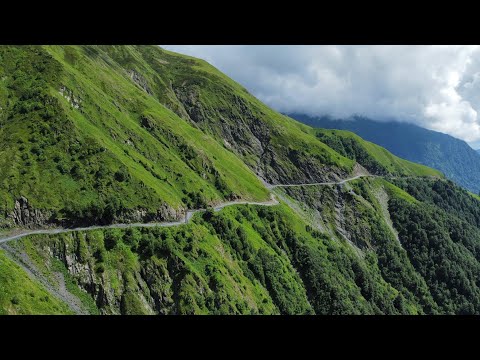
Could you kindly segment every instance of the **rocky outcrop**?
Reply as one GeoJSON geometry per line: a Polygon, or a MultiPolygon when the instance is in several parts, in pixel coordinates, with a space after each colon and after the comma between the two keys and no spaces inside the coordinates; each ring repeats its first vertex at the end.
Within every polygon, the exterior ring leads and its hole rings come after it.
{"type": "MultiPolygon", "coordinates": [[[[52,211],[33,208],[26,198],[22,196],[15,201],[14,210],[9,214],[5,220],[0,222],[0,225],[6,227],[19,226],[27,228],[41,228],[51,226],[88,226],[102,224],[102,219],[92,220],[72,219],[60,222],[55,219],[52,211]]],[[[114,216],[112,223],[138,223],[179,221],[185,218],[186,209],[182,207],[178,208],[174,208],[166,203],[162,203],[156,211],[150,211],[144,208],[126,209],[114,216]]]]}
{"type": "Polygon", "coordinates": [[[173,281],[166,266],[163,265],[150,259],[146,261],[138,274],[141,276],[141,280],[137,278],[140,284],[143,280],[148,287],[151,298],[153,301],[153,307],[160,315],[166,315],[172,312],[174,308],[173,291],[173,281]]]}
{"type": "Polygon", "coordinates": [[[186,209],[182,208],[176,209],[165,203],[158,208],[156,212],[152,212],[147,210],[143,208],[124,210],[120,215],[116,216],[114,222],[117,223],[137,223],[156,222],[175,221],[179,221],[185,217],[186,209]]]}
{"type": "Polygon", "coordinates": [[[256,170],[257,174],[271,184],[287,184],[310,183],[329,181],[337,181],[340,179],[348,177],[348,172],[342,170],[325,164],[304,152],[290,149],[272,149],[268,148],[262,156],[261,161],[256,170]]]}
{"type": "MultiPolygon", "coordinates": [[[[174,291],[174,281],[171,277],[181,277],[181,266],[173,264],[154,258],[147,259],[140,261],[138,268],[126,270],[121,268],[106,271],[98,258],[98,254],[92,253],[92,249],[82,243],[82,239],[74,235],[69,235],[69,239],[65,241],[50,241],[39,244],[37,249],[41,255],[46,260],[45,264],[48,268],[53,264],[52,259],[56,259],[62,262],[70,277],[74,279],[79,288],[89,294],[102,314],[127,314],[131,313],[156,314],[171,314],[175,312],[174,291]]],[[[54,273],[53,267],[49,269],[54,273]]]]}
{"type": "Polygon", "coordinates": [[[224,108],[219,108],[214,111],[204,106],[200,99],[200,90],[195,86],[190,86],[186,84],[182,84],[178,86],[172,85],[173,90],[178,100],[183,106],[192,122],[199,125],[203,130],[209,130],[222,138],[233,150],[241,155],[254,154],[260,156],[264,151],[270,140],[270,129],[257,117],[253,113],[240,97],[236,96],[232,100],[234,105],[239,107],[239,112],[233,113],[230,109],[224,108]]]}
{"type": "Polygon", "coordinates": [[[132,69],[128,72],[128,74],[134,83],[138,85],[141,88],[147,93],[150,95],[154,94],[153,93],[151,89],[149,88],[148,83],[143,76],[140,75],[136,70],[132,69]]]}
{"type": "Polygon", "coordinates": [[[306,188],[285,188],[286,194],[297,203],[292,205],[300,212],[305,211],[305,207],[312,218],[312,222],[319,225],[319,229],[326,232],[335,237],[346,240],[357,250],[363,250],[372,246],[369,239],[372,239],[371,226],[377,220],[365,221],[369,213],[359,195],[354,192],[349,186],[345,185],[326,186],[322,186],[306,188]]]}
{"type": "Polygon", "coordinates": [[[165,203],[157,210],[155,217],[151,219],[154,220],[160,220],[158,221],[165,220],[179,220],[183,218],[185,214],[185,209],[181,208],[182,209],[177,210],[169,206],[165,203]]]}
{"type": "Polygon", "coordinates": [[[8,216],[14,223],[16,225],[30,228],[43,226],[47,225],[51,223],[50,218],[51,220],[52,212],[50,211],[36,209],[31,206],[26,198],[23,196],[15,200],[14,211],[8,216]]]}
{"type": "Polygon", "coordinates": [[[72,107],[76,109],[80,109],[80,107],[82,100],[77,96],[75,96],[71,90],[64,86],[62,86],[59,91],[62,96],[69,102],[72,107]]]}
{"type": "Polygon", "coordinates": [[[26,271],[29,276],[35,279],[44,286],[47,291],[53,296],[67,304],[72,311],[76,314],[83,315],[89,314],[88,310],[84,308],[80,299],[79,299],[68,291],[63,274],[59,272],[54,272],[48,277],[40,271],[26,252],[22,251],[22,247],[12,246],[12,244],[3,243],[1,246],[2,250],[5,250],[5,254],[19,265],[22,269],[26,271]]]}

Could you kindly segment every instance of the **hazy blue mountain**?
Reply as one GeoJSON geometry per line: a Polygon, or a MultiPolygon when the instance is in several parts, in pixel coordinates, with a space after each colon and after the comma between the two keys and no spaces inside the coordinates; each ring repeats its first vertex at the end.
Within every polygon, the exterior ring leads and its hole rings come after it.
{"type": "Polygon", "coordinates": [[[472,149],[466,142],[446,134],[426,129],[412,124],[397,122],[380,122],[361,117],[339,120],[328,117],[312,117],[302,114],[288,114],[293,118],[311,126],[332,129],[350,130],[365,139],[384,147],[399,157],[431,167],[441,171],[449,178],[471,191],[478,193],[480,189],[480,156],[477,150],[472,149]]]}

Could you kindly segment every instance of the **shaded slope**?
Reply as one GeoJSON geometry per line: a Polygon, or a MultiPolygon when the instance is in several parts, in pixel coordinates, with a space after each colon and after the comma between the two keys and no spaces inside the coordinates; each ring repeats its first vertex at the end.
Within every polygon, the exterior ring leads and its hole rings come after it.
{"type": "Polygon", "coordinates": [[[33,236],[15,243],[17,247],[32,255],[40,269],[47,275],[51,270],[49,264],[52,258],[61,261],[66,270],[77,280],[80,288],[88,292],[102,313],[145,314],[153,313],[168,314],[267,314],[271,313],[292,314],[342,314],[423,313],[422,306],[413,298],[409,300],[383,280],[373,252],[367,262],[357,256],[348,244],[342,244],[308,226],[287,207],[234,206],[223,210],[219,214],[208,213],[196,218],[194,223],[177,228],[96,231],[52,236],[33,236]]]}
{"type": "MultiPolygon", "coordinates": [[[[408,179],[410,189],[421,188],[425,200],[416,199],[400,188],[382,179],[366,178],[335,186],[314,186],[279,189],[286,197],[300,205],[295,211],[284,205],[270,207],[239,205],[226,208],[217,214],[211,211],[195,216],[192,223],[174,228],[114,229],[45,236],[32,236],[10,244],[29,255],[46,277],[52,270],[51,264],[57,264],[76,281],[80,290],[86,292],[100,312],[106,314],[267,314],[271,313],[292,314],[476,314],[480,311],[478,278],[480,271],[478,264],[480,231],[474,216],[468,221],[462,220],[445,204],[433,205],[434,193],[444,190],[430,188],[434,182],[452,186],[443,180],[408,179]],[[379,192],[388,197],[383,200],[379,198],[379,192]]],[[[452,189],[459,198],[455,205],[465,214],[475,213],[470,194],[452,189]]]]}

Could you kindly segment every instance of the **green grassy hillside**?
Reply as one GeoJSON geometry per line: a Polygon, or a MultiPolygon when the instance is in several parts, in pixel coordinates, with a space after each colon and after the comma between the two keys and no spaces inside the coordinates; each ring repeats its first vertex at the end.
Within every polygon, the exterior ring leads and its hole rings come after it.
{"type": "MultiPolygon", "coordinates": [[[[333,147],[326,146],[312,129],[278,113],[265,106],[239,85],[203,61],[165,51],[155,46],[5,46],[0,48],[0,142],[0,212],[3,216],[0,226],[40,226],[53,223],[81,224],[179,219],[187,208],[196,208],[238,198],[264,201],[269,195],[256,175],[272,183],[312,182],[345,177],[352,173],[357,157],[327,142],[333,147]]],[[[430,172],[425,168],[404,162],[368,143],[362,143],[371,157],[388,171],[422,175],[430,172]]]]}
{"type": "Polygon", "coordinates": [[[154,229],[97,231],[51,236],[33,236],[15,243],[15,247],[22,249],[32,259],[37,271],[41,271],[48,279],[59,268],[51,266],[61,260],[65,273],[73,262],[78,270],[71,274],[74,282],[91,296],[90,302],[97,304],[100,312],[107,314],[296,314],[342,314],[421,313],[427,311],[421,301],[401,287],[396,289],[382,277],[378,258],[374,251],[369,251],[365,259],[359,258],[348,244],[337,241],[307,225],[287,207],[236,206],[225,209],[219,214],[207,212],[195,218],[194,223],[171,229],[160,228],[154,229]]]}
{"type": "Polygon", "coordinates": [[[444,180],[408,179],[404,182],[395,179],[396,185],[383,179],[356,179],[342,186],[318,186],[278,189],[278,195],[286,201],[281,205],[269,207],[246,205],[231,206],[217,213],[210,211],[197,214],[190,224],[172,228],[154,228],[97,230],[49,236],[36,235],[8,244],[25,257],[35,273],[39,273],[56,287],[55,273],[61,272],[71,285],[67,289],[81,299],[83,306],[92,313],[111,314],[478,314],[480,310],[479,295],[480,289],[476,283],[480,270],[478,265],[480,237],[476,207],[478,200],[444,180]],[[437,194],[445,198],[450,191],[456,194],[453,203],[441,201],[437,194]]]}
{"type": "Polygon", "coordinates": [[[356,116],[346,119],[335,119],[327,117],[312,117],[301,114],[290,114],[291,117],[304,123],[317,128],[349,130],[363,138],[385,148],[392,153],[401,158],[439,170],[448,178],[476,194],[480,193],[480,155],[464,141],[443,133],[430,130],[405,122],[393,122],[377,121],[360,116],[356,116]]]}
{"type": "Polygon", "coordinates": [[[27,199],[31,217],[34,209],[38,210],[34,219],[25,219],[25,223],[44,223],[66,218],[72,221],[101,222],[129,219],[170,219],[178,217],[184,208],[200,207],[227,199],[240,198],[261,200],[267,198],[267,190],[242,161],[221,146],[210,136],[195,128],[147,94],[125,75],[125,71],[111,60],[95,56],[83,49],[72,47],[0,47],[0,66],[2,116],[0,120],[0,211],[8,216],[13,211],[16,200],[23,196],[27,199]]]}
{"type": "Polygon", "coordinates": [[[247,165],[268,181],[277,183],[314,181],[346,174],[352,171],[354,162],[340,155],[313,136],[307,127],[269,108],[250,94],[241,86],[204,61],[163,50],[159,47],[145,46],[106,46],[93,49],[100,56],[112,58],[122,68],[136,72],[142,80],[138,80],[157,100],[200,129],[213,136],[225,147],[241,157],[247,165]]]}
{"type": "Polygon", "coordinates": [[[43,286],[33,279],[19,266],[6,256],[4,252],[0,250],[0,315],[11,314],[20,314],[24,315],[31,314],[72,314],[68,306],[57,299],[45,290],[43,286]]]}

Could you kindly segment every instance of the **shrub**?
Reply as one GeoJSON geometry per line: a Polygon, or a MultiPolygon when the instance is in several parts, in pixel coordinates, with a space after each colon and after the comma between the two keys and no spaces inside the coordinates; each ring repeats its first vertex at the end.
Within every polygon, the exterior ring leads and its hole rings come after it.
{"type": "Polygon", "coordinates": [[[11,303],[15,305],[18,305],[20,303],[20,299],[19,301],[18,297],[14,296],[11,300],[11,303]]]}

